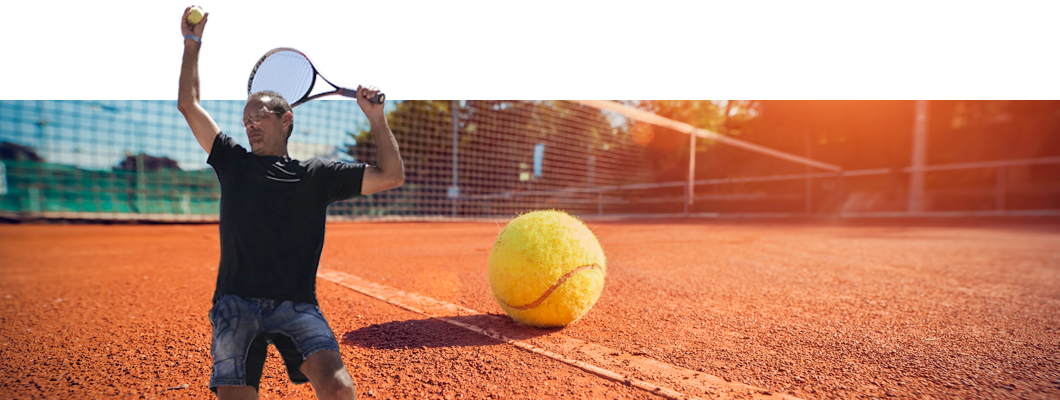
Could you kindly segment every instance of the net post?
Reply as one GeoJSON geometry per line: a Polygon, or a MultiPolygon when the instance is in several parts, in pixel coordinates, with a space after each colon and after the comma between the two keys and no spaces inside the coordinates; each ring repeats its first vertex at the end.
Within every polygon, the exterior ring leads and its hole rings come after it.
{"type": "Polygon", "coordinates": [[[690,139],[689,158],[689,166],[687,187],[686,196],[686,202],[684,208],[684,212],[686,216],[690,215],[692,206],[694,201],[694,191],[695,169],[696,138],[696,134],[690,131],[689,135],[690,139]]]}
{"type": "Polygon", "coordinates": [[[135,197],[137,213],[146,213],[145,200],[146,178],[144,169],[145,167],[143,150],[136,155],[136,184],[135,197]]]}
{"type": "MultiPolygon", "coordinates": [[[[808,216],[812,215],[812,171],[809,165],[805,165],[806,178],[805,187],[805,212],[808,216]]],[[[804,130],[804,141],[806,158],[812,160],[812,151],[809,130],[804,130]]]]}
{"type": "Polygon", "coordinates": [[[603,203],[602,198],[603,190],[599,190],[597,193],[597,207],[598,215],[601,216],[603,215],[603,203]]]}
{"type": "Polygon", "coordinates": [[[1005,208],[1005,185],[1006,187],[1005,176],[1006,169],[1003,165],[996,168],[995,197],[995,209],[1002,212],[1005,208]]]}
{"type": "Polygon", "coordinates": [[[6,195],[8,193],[7,184],[7,179],[6,164],[0,159],[0,196],[6,195]]]}
{"type": "Polygon", "coordinates": [[[458,100],[451,100],[452,127],[452,184],[449,190],[449,195],[452,200],[452,205],[451,216],[455,218],[458,212],[457,206],[458,198],[459,177],[458,164],[458,104],[458,100]]]}
{"type": "Polygon", "coordinates": [[[36,218],[42,218],[43,204],[44,200],[41,195],[41,188],[35,185],[28,188],[28,209],[31,215],[36,218]]]}
{"type": "Polygon", "coordinates": [[[846,202],[845,175],[845,171],[841,169],[837,172],[838,182],[838,202],[837,213],[839,217],[842,217],[846,202]]]}
{"type": "MultiPolygon", "coordinates": [[[[50,121],[46,117],[46,100],[38,100],[35,102],[37,114],[37,118],[34,122],[38,128],[37,130],[40,149],[42,155],[47,154],[49,149],[48,146],[49,142],[47,136],[46,127],[50,121]]],[[[43,218],[43,211],[48,210],[45,203],[46,199],[42,194],[43,185],[31,186],[28,192],[30,211],[34,218],[43,218]]],[[[42,165],[41,168],[34,168],[34,178],[39,182],[43,182],[45,171],[42,165]]]]}
{"type": "Polygon", "coordinates": [[[913,168],[911,172],[909,198],[908,212],[913,213],[918,213],[924,211],[925,170],[924,169],[927,159],[929,103],[925,100],[919,100],[916,104],[916,113],[914,126],[911,163],[913,168]]]}
{"type": "MultiPolygon", "coordinates": [[[[534,201],[534,205],[533,210],[535,211],[540,209],[539,202],[541,196],[538,194],[532,194],[531,196],[533,197],[534,201]]],[[[529,191],[532,192],[534,191],[534,186],[533,181],[529,181],[529,191]]]]}

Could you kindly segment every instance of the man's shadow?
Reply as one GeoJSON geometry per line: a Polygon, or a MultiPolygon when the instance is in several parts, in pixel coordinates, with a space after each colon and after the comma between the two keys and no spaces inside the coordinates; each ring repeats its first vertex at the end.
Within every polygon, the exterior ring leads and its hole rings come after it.
{"type": "MultiPolygon", "coordinates": [[[[428,318],[430,319],[395,321],[372,325],[342,334],[341,340],[345,344],[374,349],[404,349],[450,347],[483,346],[500,344],[500,340],[445,321],[441,318],[428,318]]],[[[519,325],[506,315],[500,314],[480,314],[478,315],[447,317],[443,318],[465,325],[474,326],[489,332],[502,335],[509,339],[526,340],[556,332],[563,328],[541,329],[519,325]]]]}

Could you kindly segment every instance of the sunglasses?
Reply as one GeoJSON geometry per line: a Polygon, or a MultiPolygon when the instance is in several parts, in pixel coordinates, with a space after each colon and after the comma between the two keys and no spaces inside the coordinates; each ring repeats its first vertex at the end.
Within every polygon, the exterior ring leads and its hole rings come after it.
{"type": "Polygon", "coordinates": [[[244,128],[251,124],[257,124],[261,120],[268,114],[275,114],[280,117],[283,113],[282,112],[268,111],[261,110],[250,114],[242,119],[242,125],[244,128]]]}

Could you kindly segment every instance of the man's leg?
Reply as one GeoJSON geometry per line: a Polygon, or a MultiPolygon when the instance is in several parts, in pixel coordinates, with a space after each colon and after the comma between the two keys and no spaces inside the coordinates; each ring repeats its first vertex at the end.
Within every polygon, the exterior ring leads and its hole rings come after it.
{"type": "Polygon", "coordinates": [[[219,399],[256,399],[267,351],[267,337],[262,334],[258,316],[255,311],[260,307],[255,302],[246,300],[234,295],[227,295],[220,298],[211,310],[209,317],[213,328],[211,351],[214,362],[209,387],[216,392],[219,399]]]}
{"type": "Polygon", "coordinates": [[[321,350],[312,354],[302,363],[299,370],[308,377],[319,399],[324,400],[348,400],[356,398],[354,383],[346,368],[339,352],[332,350],[321,350]]]}
{"type": "Polygon", "coordinates": [[[256,400],[258,396],[257,390],[253,387],[249,386],[217,386],[217,396],[219,400],[256,400]]]}

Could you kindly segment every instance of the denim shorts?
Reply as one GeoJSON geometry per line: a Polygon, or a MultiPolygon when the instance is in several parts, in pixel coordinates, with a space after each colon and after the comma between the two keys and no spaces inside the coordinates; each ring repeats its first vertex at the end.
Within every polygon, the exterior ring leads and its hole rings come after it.
{"type": "Polygon", "coordinates": [[[213,327],[212,348],[213,368],[209,386],[215,393],[218,386],[252,386],[259,389],[268,344],[273,344],[284,359],[290,380],[298,385],[309,380],[299,369],[303,361],[316,352],[322,350],[340,350],[334,335],[318,306],[311,304],[265,299],[249,299],[234,295],[224,295],[214,304],[209,313],[209,318],[213,327]]]}

